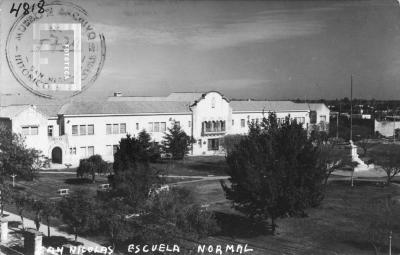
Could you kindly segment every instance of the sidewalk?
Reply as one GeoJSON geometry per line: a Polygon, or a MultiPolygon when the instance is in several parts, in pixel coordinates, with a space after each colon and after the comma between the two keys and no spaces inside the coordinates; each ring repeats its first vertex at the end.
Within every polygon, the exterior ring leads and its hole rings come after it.
{"type": "MultiPolygon", "coordinates": [[[[74,236],[65,232],[61,231],[54,227],[50,227],[50,232],[51,236],[62,236],[68,239],[72,242],[76,241],[74,236]]],[[[98,247],[102,246],[102,245],[86,239],[78,236],[77,241],[77,242],[86,247],[98,247]]],[[[4,210],[4,214],[9,216],[3,217],[4,220],[21,222],[21,220],[19,216],[15,214],[5,211],[4,210]]],[[[34,221],[30,219],[26,218],[24,218],[24,224],[25,228],[31,228],[36,229],[34,221]]],[[[45,235],[47,235],[47,225],[41,224],[39,231],[43,233],[45,235]]],[[[16,229],[11,229],[14,230],[16,229]]]]}

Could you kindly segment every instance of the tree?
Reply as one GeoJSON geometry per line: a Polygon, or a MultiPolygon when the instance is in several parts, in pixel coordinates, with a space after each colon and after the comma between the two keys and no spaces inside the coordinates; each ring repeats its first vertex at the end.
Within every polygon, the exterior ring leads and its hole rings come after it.
{"type": "Polygon", "coordinates": [[[173,187],[168,190],[163,190],[157,193],[154,193],[147,202],[147,213],[143,218],[141,223],[143,226],[144,232],[142,235],[146,237],[147,241],[151,242],[164,241],[177,241],[183,237],[187,238],[189,237],[197,239],[203,238],[218,231],[218,226],[213,213],[202,208],[196,200],[193,191],[186,188],[177,187],[173,187]]]}
{"type": "Polygon", "coordinates": [[[160,146],[155,142],[151,142],[151,138],[150,134],[147,133],[145,129],[143,129],[138,135],[138,139],[139,143],[143,146],[144,151],[146,151],[148,155],[150,162],[156,162],[160,157],[160,146]]]}
{"type": "MultiPolygon", "coordinates": [[[[379,196],[367,198],[362,201],[361,208],[357,208],[359,212],[358,215],[359,222],[354,225],[361,238],[366,239],[373,248],[376,255],[383,254],[384,250],[387,250],[386,245],[388,245],[387,241],[392,231],[396,231],[399,227],[398,220],[398,216],[400,213],[400,205],[397,203],[395,198],[391,194],[387,194],[384,196],[379,196]]],[[[351,201],[349,201],[349,206],[343,207],[346,209],[351,207],[351,201]]],[[[346,194],[344,197],[344,201],[346,201],[346,194]]]]}
{"type": "Polygon", "coordinates": [[[89,175],[90,173],[95,171],[93,163],[86,158],[84,159],[80,159],[79,165],[77,169],[77,176],[78,178],[82,178],[89,175]]]}
{"type": "Polygon", "coordinates": [[[0,180],[0,219],[3,217],[4,213],[4,208],[5,204],[11,204],[13,201],[11,193],[12,189],[12,187],[7,183],[6,183],[2,180],[0,180]]]}
{"type": "Polygon", "coordinates": [[[136,211],[140,209],[149,195],[151,189],[159,187],[163,181],[159,176],[159,171],[149,166],[150,157],[147,150],[137,138],[127,135],[126,138],[121,139],[118,149],[114,156],[114,164],[113,162],[114,175],[111,181],[111,185],[113,188],[110,194],[114,197],[118,197],[122,199],[136,211]]]}
{"type": "Polygon", "coordinates": [[[40,151],[31,148],[27,148],[24,142],[23,137],[12,132],[11,129],[3,125],[0,125],[0,175],[7,176],[12,174],[16,174],[20,178],[26,180],[33,180],[37,172],[44,164],[44,158],[40,151]]]}
{"type": "Polygon", "coordinates": [[[60,213],[59,208],[56,203],[50,200],[42,200],[43,205],[42,214],[45,220],[47,227],[48,233],[48,237],[50,237],[50,227],[51,217],[57,217],[60,213]]]}
{"type": "Polygon", "coordinates": [[[183,159],[185,155],[189,154],[190,147],[194,140],[189,136],[181,129],[179,125],[175,125],[171,128],[168,128],[168,132],[165,134],[163,144],[163,151],[172,155],[172,158],[176,160],[179,159],[183,159]]]}
{"type": "Polygon", "coordinates": [[[362,139],[357,142],[356,141],[356,145],[360,147],[363,151],[363,154],[360,156],[365,157],[366,155],[368,150],[374,146],[375,144],[370,141],[368,140],[370,139],[362,139]]]}
{"type": "Polygon", "coordinates": [[[233,202],[233,207],[255,220],[262,222],[269,219],[271,220],[272,233],[275,233],[277,218],[287,216],[304,216],[307,208],[317,206],[323,198],[323,181],[326,175],[325,170],[318,165],[318,148],[313,145],[312,140],[307,137],[307,133],[300,124],[287,118],[283,123],[278,125],[275,113],[270,113],[268,118],[264,118],[261,124],[253,123],[249,125],[250,130],[248,136],[244,138],[234,150],[227,155],[227,162],[229,167],[227,171],[231,185],[229,187],[223,180],[221,183],[227,198],[233,202]]]}
{"type": "Polygon", "coordinates": [[[77,241],[77,236],[94,227],[98,225],[93,214],[93,212],[95,209],[93,202],[93,198],[89,197],[86,191],[80,190],[67,197],[64,197],[59,203],[59,209],[63,222],[68,225],[71,230],[75,236],[75,241],[77,241]]]}
{"type": "Polygon", "coordinates": [[[85,176],[90,175],[94,184],[95,180],[96,173],[99,174],[108,172],[108,163],[102,159],[103,158],[99,155],[92,155],[92,156],[86,159],[81,159],[79,165],[77,169],[77,177],[83,178],[85,176]]]}
{"type": "Polygon", "coordinates": [[[223,142],[226,153],[228,153],[234,150],[235,146],[239,144],[240,142],[244,137],[243,135],[225,135],[223,139],[224,139],[224,142],[223,142]]]}
{"type": "Polygon", "coordinates": [[[39,231],[40,227],[41,220],[43,209],[44,211],[45,205],[42,200],[33,199],[31,200],[30,201],[30,207],[34,213],[35,214],[34,218],[34,222],[36,227],[36,230],[39,231]]]}
{"type": "Polygon", "coordinates": [[[29,207],[31,203],[31,199],[29,195],[29,194],[22,192],[17,192],[13,193],[13,201],[15,205],[19,215],[21,219],[22,228],[25,229],[24,224],[24,213],[29,207]]]}
{"type": "Polygon", "coordinates": [[[98,219],[100,230],[108,237],[111,244],[114,250],[117,244],[125,241],[129,239],[132,235],[132,225],[126,216],[129,214],[129,207],[120,199],[114,198],[107,200],[98,200],[98,207],[96,211],[96,216],[98,219]]]}
{"type": "Polygon", "coordinates": [[[400,173],[400,145],[394,144],[383,144],[379,146],[383,146],[378,150],[374,150],[373,153],[370,153],[371,161],[369,162],[371,162],[382,167],[382,168],[385,172],[387,176],[387,184],[389,185],[391,181],[396,175],[400,173]]]}
{"type": "Polygon", "coordinates": [[[318,145],[319,153],[318,159],[320,167],[325,170],[325,178],[324,183],[326,185],[330,176],[334,171],[342,168],[346,166],[354,166],[354,163],[352,161],[351,153],[348,148],[344,148],[334,143],[331,142],[327,143],[318,145]]]}

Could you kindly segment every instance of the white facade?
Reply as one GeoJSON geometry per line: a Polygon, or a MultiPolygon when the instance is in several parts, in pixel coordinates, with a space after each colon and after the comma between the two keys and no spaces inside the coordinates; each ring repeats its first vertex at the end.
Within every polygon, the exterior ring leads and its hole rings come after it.
{"type": "Polygon", "coordinates": [[[231,101],[218,92],[209,92],[207,93],[173,93],[167,97],[146,98],[140,97],[125,97],[111,98],[105,102],[74,102],[63,105],[51,112],[47,106],[12,106],[2,107],[0,111],[0,120],[6,124],[7,120],[11,125],[13,132],[20,133],[26,137],[26,146],[37,148],[55,163],[77,165],[80,159],[96,154],[101,155],[106,161],[113,161],[113,154],[122,138],[129,134],[135,137],[143,128],[149,133],[155,142],[161,142],[166,130],[174,124],[179,124],[184,131],[196,140],[192,147],[191,155],[211,155],[223,153],[222,138],[228,134],[246,134],[248,130],[248,122],[260,120],[270,112],[276,112],[279,121],[287,116],[300,122],[308,129],[310,124],[310,115],[322,116],[326,115],[326,118],[320,117],[319,122],[329,123],[329,109],[325,107],[318,107],[315,111],[307,104],[298,104],[287,101],[231,101]]]}

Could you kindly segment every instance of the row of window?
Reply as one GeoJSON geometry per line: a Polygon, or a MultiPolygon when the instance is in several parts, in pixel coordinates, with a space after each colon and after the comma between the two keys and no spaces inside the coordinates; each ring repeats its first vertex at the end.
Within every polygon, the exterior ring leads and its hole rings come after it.
{"type": "MultiPolygon", "coordinates": [[[[94,155],[94,146],[83,146],[78,148],[80,149],[79,151],[81,158],[87,158],[94,155]]],[[[77,153],[77,149],[76,147],[72,147],[68,149],[71,155],[76,155],[77,153]]]]}
{"type": "Polygon", "coordinates": [[[207,133],[218,132],[225,132],[226,128],[225,121],[207,121],[202,123],[202,128],[203,132],[207,133]]]}
{"type": "Polygon", "coordinates": [[[74,136],[81,135],[79,136],[88,135],[94,135],[94,125],[92,124],[90,125],[72,125],[72,135],[74,136]]]}
{"type": "MultiPolygon", "coordinates": [[[[93,124],[91,125],[72,125],[72,135],[93,135],[94,133],[94,126],[93,124]]],[[[117,123],[115,124],[106,124],[106,133],[107,135],[114,134],[125,134],[127,131],[126,127],[126,123],[117,123]]],[[[166,132],[166,122],[149,122],[148,125],[148,132],[166,132]]],[[[53,126],[49,126],[48,129],[48,135],[52,137],[53,131],[53,126]]],[[[136,123],[136,130],[140,130],[140,126],[139,123],[136,123]]],[[[179,121],[175,121],[175,125],[181,126],[179,121]]],[[[191,127],[191,121],[189,121],[187,126],[191,127]]]]}
{"type": "MultiPolygon", "coordinates": [[[[83,146],[78,148],[81,150],[79,150],[80,156],[83,158],[85,158],[95,155],[94,146],[83,146]]],[[[106,154],[109,155],[113,155],[116,153],[118,146],[119,145],[106,145],[106,154]]],[[[76,155],[77,153],[77,149],[76,147],[72,147],[68,149],[71,155],[76,155]]]]}
{"type": "Polygon", "coordinates": [[[148,132],[165,132],[166,130],[166,122],[149,122],[148,125],[148,132]]]}
{"type": "Polygon", "coordinates": [[[38,126],[23,126],[22,129],[22,135],[38,135],[38,126]]]}
{"type": "Polygon", "coordinates": [[[107,135],[112,134],[125,134],[126,132],[126,123],[122,123],[118,124],[106,124],[106,133],[107,135]]]}

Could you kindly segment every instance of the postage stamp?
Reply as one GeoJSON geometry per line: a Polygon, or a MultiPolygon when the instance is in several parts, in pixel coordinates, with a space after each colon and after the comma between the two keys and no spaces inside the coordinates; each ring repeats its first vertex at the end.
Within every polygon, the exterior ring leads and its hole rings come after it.
{"type": "Polygon", "coordinates": [[[89,20],[87,12],[83,8],[71,3],[55,1],[45,4],[42,11],[37,10],[28,14],[19,16],[13,24],[8,33],[6,44],[6,58],[11,72],[18,82],[27,89],[37,95],[48,98],[68,97],[76,95],[83,91],[94,83],[102,69],[106,55],[106,48],[104,35],[97,32],[89,20]]]}

